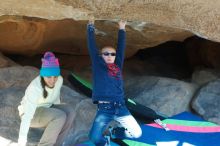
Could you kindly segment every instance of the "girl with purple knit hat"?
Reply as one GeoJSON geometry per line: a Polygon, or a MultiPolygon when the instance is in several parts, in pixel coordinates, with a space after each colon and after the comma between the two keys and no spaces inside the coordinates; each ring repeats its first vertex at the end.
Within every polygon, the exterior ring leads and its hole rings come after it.
{"type": "Polygon", "coordinates": [[[59,61],[52,52],[46,52],[42,60],[42,66],[40,70],[40,75],[35,78],[28,86],[22,99],[21,103],[18,107],[19,113],[21,120],[18,142],[18,146],[26,146],[27,142],[27,138],[28,132],[30,127],[39,128],[45,127],[44,132],[37,146],[62,146],[66,136],[71,128],[74,118],[75,114],[73,109],[69,106],[65,104],[61,104],[60,97],[60,91],[63,84],[63,79],[60,73],[59,61]]]}

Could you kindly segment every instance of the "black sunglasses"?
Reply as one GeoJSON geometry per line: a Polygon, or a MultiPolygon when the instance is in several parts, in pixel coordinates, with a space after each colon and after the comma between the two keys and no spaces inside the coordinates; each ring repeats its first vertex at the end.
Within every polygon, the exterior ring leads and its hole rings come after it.
{"type": "Polygon", "coordinates": [[[112,56],[116,56],[116,53],[115,53],[103,52],[105,53],[101,53],[105,56],[110,56],[108,55],[112,56]]]}

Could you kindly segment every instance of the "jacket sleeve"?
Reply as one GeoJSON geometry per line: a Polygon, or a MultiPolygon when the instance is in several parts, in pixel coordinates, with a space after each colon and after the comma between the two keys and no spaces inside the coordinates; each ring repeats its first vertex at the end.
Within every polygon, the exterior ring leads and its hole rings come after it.
{"type": "Polygon", "coordinates": [[[124,29],[120,29],[118,32],[118,40],[117,45],[117,49],[116,53],[117,51],[116,58],[116,63],[120,68],[121,69],[122,69],[124,61],[124,55],[126,44],[126,33],[124,29]]]}
{"type": "Polygon", "coordinates": [[[26,91],[25,93],[27,98],[25,99],[24,108],[24,113],[25,114],[21,115],[21,121],[19,133],[19,137],[18,141],[22,140],[26,140],[27,142],[27,135],[29,130],[30,124],[36,110],[37,106],[37,100],[39,96],[39,94],[40,92],[35,88],[31,86],[29,86],[26,91]]]}
{"type": "Polygon", "coordinates": [[[87,27],[87,41],[89,53],[93,64],[98,58],[98,51],[95,38],[95,33],[94,35],[95,31],[95,28],[93,24],[88,24],[87,27]]]}

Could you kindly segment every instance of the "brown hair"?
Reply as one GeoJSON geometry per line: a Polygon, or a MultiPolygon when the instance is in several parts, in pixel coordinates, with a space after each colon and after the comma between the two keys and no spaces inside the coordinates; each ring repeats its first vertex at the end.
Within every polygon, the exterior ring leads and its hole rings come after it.
{"type": "Polygon", "coordinates": [[[43,77],[41,77],[41,83],[43,90],[43,97],[46,98],[48,94],[48,93],[45,88],[46,87],[46,83],[43,77]]]}

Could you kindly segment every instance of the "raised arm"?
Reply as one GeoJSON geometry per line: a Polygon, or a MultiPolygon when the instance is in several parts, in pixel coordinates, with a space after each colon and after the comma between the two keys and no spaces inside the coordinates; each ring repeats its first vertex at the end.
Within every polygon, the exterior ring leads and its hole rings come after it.
{"type": "Polygon", "coordinates": [[[117,48],[116,53],[117,51],[116,58],[116,64],[122,69],[124,61],[124,55],[126,44],[126,36],[125,27],[127,22],[126,21],[122,21],[122,20],[118,22],[119,26],[118,37],[117,48]]]}
{"type": "Polygon", "coordinates": [[[97,58],[98,56],[98,51],[95,38],[95,31],[94,20],[90,20],[88,24],[87,25],[87,42],[89,53],[91,57],[93,63],[97,58]]]}

